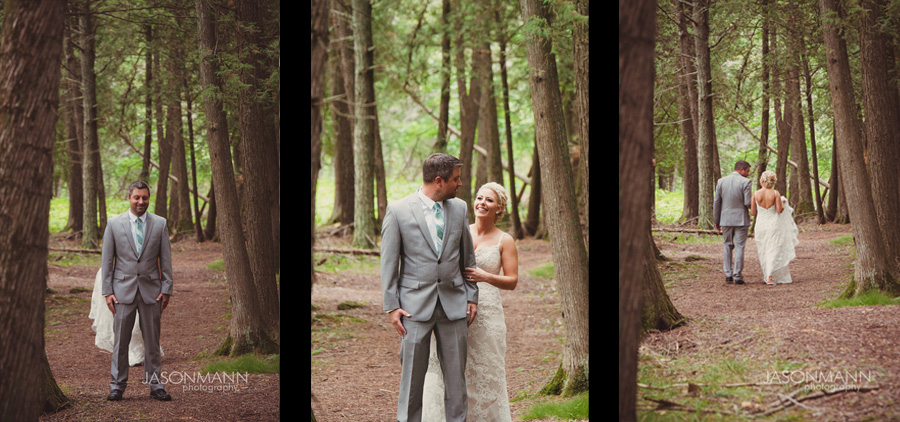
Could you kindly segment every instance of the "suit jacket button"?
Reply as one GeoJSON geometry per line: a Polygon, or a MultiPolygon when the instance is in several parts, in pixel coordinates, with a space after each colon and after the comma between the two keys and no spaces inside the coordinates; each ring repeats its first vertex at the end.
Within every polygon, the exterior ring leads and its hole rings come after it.
{"type": "Polygon", "coordinates": [[[436,281],[439,283],[442,281],[439,279],[436,281]]]}

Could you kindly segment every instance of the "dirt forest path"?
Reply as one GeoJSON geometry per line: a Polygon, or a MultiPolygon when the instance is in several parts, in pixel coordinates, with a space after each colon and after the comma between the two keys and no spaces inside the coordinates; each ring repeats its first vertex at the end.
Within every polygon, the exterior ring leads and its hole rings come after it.
{"type": "MultiPolygon", "coordinates": [[[[379,260],[378,256],[339,258],[350,263],[335,271],[317,271],[317,282],[312,291],[313,313],[311,371],[312,406],[319,421],[388,421],[396,418],[400,369],[398,336],[382,309],[382,302],[379,260]],[[364,306],[358,309],[338,310],[338,304],[346,301],[364,302],[364,306]]],[[[561,362],[562,340],[565,336],[561,321],[556,280],[528,275],[530,270],[552,262],[550,242],[525,239],[517,243],[519,260],[519,282],[515,291],[501,291],[507,329],[506,374],[510,405],[514,421],[539,398],[514,399],[537,393],[550,378],[561,362]]],[[[316,247],[344,247],[342,240],[332,237],[317,240],[316,247]]],[[[329,255],[316,253],[317,263],[329,255]]]]}
{"type": "MultiPolygon", "coordinates": [[[[819,420],[899,419],[900,412],[895,402],[900,395],[900,344],[900,313],[896,306],[870,306],[824,309],[817,306],[821,301],[838,297],[852,274],[852,241],[846,246],[832,244],[831,240],[852,235],[850,225],[802,223],[800,227],[799,244],[796,248],[797,259],[789,265],[793,283],[774,286],[764,285],[754,238],[748,238],[743,275],[747,285],[726,285],[722,268],[723,250],[721,239],[705,244],[676,242],[676,233],[658,233],[653,237],[660,251],[670,260],[659,264],[669,295],[678,311],[690,321],[687,325],[667,332],[652,332],[644,336],[640,349],[642,371],[668,370],[671,383],[701,383],[708,371],[702,366],[728,362],[723,383],[757,383],[747,387],[758,393],[762,403],[729,403],[729,393],[702,391],[700,395],[743,416],[770,411],[780,392],[785,395],[813,382],[815,373],[840,377],[862,373],[872,379],[859,378],[861,384],[878,388],[868,392],[844,392],[802,402],[809,410],[794,406],[773,415],[776,420],[795,414],[819,420]],[[684,361],[694,365],[692,371],[685,371],[684,361]],[[786,378],[781,371],[787,371],[792,378],[786,378]]],[[[640,398],[654,397],[656,390],[639,387],[639,407],[655,408],[656,404],[640,398]]]]}
{"type": "MultiPolygon", "coordinates": [[[[50,253],[48,288],[54,292],[47,295],[45,346],[52,371],[58,384],[75,405],[58,413],[42,416],[41,421],[178,420],[266,421],[279,419],[279,388],[280,378],[278,374],[249,374],[245,376],[222,376],[204,381],[197,376],[201,368],[214,359],[208,358],[222,342],[228,333],[231,309],[224,270],[208,269],[209,265],[218,261],[221,269],[222,245],[218,243],[183,240],[172,244],[174,283],[174,294],[161,319],[162,376],[168,380],[166,390],[172,397],[172,401],[160,402],[149,397],[149,388],[141,383],[144,377],[143,366],[131,367],[128,384],[122,401],[108,402],[111,354],[95,346],[89,315],[92,290],[100,261],[99,255],[50,253]]],[[[51,238],[50,248],[79,248],[74,242],[51,238]]]]}

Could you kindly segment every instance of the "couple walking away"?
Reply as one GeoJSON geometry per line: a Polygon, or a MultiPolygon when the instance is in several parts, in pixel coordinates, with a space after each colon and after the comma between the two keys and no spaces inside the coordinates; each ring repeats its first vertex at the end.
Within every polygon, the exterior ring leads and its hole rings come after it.
{"type": "Polygon", "coordinates": [[[101,268],[96,274],[89,317],[95,320],[91,328],[96,332],[95,345],[112,353],[110,393],[106,400],[114,401],[122,400],[128,379],[129,367],[144,363],[144,382],[149,385],[151,398],[163,401],[172,400],[160,379],[160,371],[162,351],[159,343],[161,314],[168,304],[173,291],[171,248],[165,219],[147,211],[150,194],[149,185],[138,180],[130,185],[128,191],[129,210],[109,220],[103,237],[101,268]]]}
{"type": "Polygon", "coordinates": [[[401,371],[397,421],[511,421],[505,373],[506,329],[499,289],[513,290],[517,284],[517,252],[514,239],[495,226],[505,211],[508,195],[501,185],[492,182],[480,187],[474,201],[475,224],[468,225],[468,204],[454,196],[461,185],[461,162],[449,154],[436,153],[428,157],[423,166],[424,185],[408,196],[388,205],[382,226],[381,269],[383,308],[399,335],[401,371]]]}
{"type": "Polygon", "coordinates": [[[763,172],[760,179],[761,188],[751,195],[750,164],[744,160],[740,160],[735,164],[733,173],[717,181],[714,203],[714,222],[716,229],[724,236],[724,262],[723,267],[726,277],[726,283],[745,284],[743,274],[744,249],[750,224],[750,215],[756,216],[755,237],[759,262],[762,269],[764,281],[767,285],[783,284],[792,282],[787,265],[795,258],[795,247],[798,243],[798,229],[793,219],[793,209],[789,206],[786,198],[773,189],[776,182],[776,174],[770,171],[763,172]]]}

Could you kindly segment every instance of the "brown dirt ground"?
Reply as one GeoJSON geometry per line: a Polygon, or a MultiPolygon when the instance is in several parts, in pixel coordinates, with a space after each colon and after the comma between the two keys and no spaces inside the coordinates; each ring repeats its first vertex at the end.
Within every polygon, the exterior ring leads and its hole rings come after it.
{"type": "MultiPolygon", "coordinates": [[[[99,255],[78,254],[87,258],[67,267],[59,264],[60,253],[51,253],[48,286],[56,291],[47,297],[46,335],[46,350],[52,371],[59,385],[75,405],[54,414],[42,416],[41,421],[162,420],[270,421],[279,419],[279,374],[249,374],[245,380],[238,378],[201,382],[196,380],[196,374],[212,359],[207,357],[221,344],[228,332],[230,308],[228,288],[224,280],[224,270],[209,270],[206,265],[222,259],[222,246],[218,243],[183,240],[173,244],[174,294],[161,319],[162,370],[169,380],[166,390],[174,399],[166,403],[149,398],[149,388],[143,385],[143,366],[131,367],[128,386],[121,402],[108,402],[111,354],[95,346],[89,317],[90,301],[96,272],[99,267],[99,255]],[[85,292],[71,293],[70,288],[83,287],[85,292]]],[[[54,237],[50,243],[51,247],[79,247],[73,242],[54,237]]]]}
{"type": "MultiPolygon", "coordinates": [[[[816,304],[840,294],[852,275],[853,247],[832,245],[828,240],[851,235],[850,225],[801,223],[797,258],[790,266],[793,284],[770,286],[764,284],[758,261],[755,241],[751,237],[746,244],[744,272],[746,285],[727,285],[722,270],[722,241],[708,244],[683,244],[673,242],[675,232],[654,235],[657,246],[670,261],[658,264],[675,307],[690,321],[687,325],[667,332],[652,332],[644,336],[641,346],[641,365],[669,365],[665,362],[679,359],[698,362],[717,360],[719,356],[739,361],[747,359],[750,369],[730,382],[767,383],[767,372],[772,370],[771,362],[779,361],[803,371],[840,373],[862,371],[874,377],[867,385],[877,385],[878,389],[868,392],[846,392],[800,402],[813,410],[800,409],[796,406],[775,413],[771,418],[780,420],[789,416],[822,420],[899,420],[900,414],[897,399],[900,395],[900,346],[895,342],[900,336],[900,313],[896,306],[873,306],[821,309],[816,304]],[[688,265],[684,262],[688,256],[700,259],[688,265]]],[[[715,392],[700,392],[723,407],[744,416],[769,410],[787,386],[792,393],[804,384],[747,386],[763,394],[763,405],[738,409],[739,403],[730,403],[727,392],[724,399],[715,392]]],[[[641,397],[654,397],[654,390],[639,387],[639,406],[645,412],[657,406],[641,397]]],[[[704,371],[700,369],[692,374],[681,374],[670,383],[698,382],[704,371]]]]}
{"type": "MultiPolygon", "coordinates": [[[[358,318],[364,322],[354,322],[344,317],[339,321],[319,317],[312,324],[311,351],[322,350],[311,356],[312,406],[319,421],[387,421],[396,419],[400,372],[398,336],[382,309],[381,287],[378,257],[353,258],[365,263],[363,271],[345,270],[334,273],[317,271],[317,282],[312,291],[312,303],[319,308],[312,312],[318,315],[342,314],[358,318]],[[337,304],[344,301],[358,301],[367,304],[363,308],[338,311],[337,304]]],[[[523,400],[513,401],[516,397],[536,394],[553,375],[561,361],[561,341],[564,337],[555,278],[551,280],[529,276],[527,271],[553,261],[549,242],[526,239],[518,242],[519,266],[519,283],[514,291],[501,291],[507,329],[506,375],[511,410],[515,421],[535,402],[548,399],[528,397],[523,400]]],[[[323,237],[316,241],[316,247],[345,247],[348,239],[323,237]]],[[[316,262],[328,255],[316,253],[316,262]]],[[[536,421],[557,421],[561,419],[549,418],[536,421]]]]}

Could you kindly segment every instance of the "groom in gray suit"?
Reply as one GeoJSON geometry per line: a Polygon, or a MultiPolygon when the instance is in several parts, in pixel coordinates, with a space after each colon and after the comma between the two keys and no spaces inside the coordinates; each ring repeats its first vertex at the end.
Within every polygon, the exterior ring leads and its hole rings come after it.
{"type": "Polygon", "coordinates": [[[478,287],[463,278],[464,268],[476,266],[472,238],[468,227],[467,204],[454,196],[461,185],[459,160],[451,155],[438,153],[428,157],[423,166],[424,185],[413,194],[388,205],[383,222],[381,253],[381,275],[383,295],[383,310],[389,313],[391,322],[401,337],[401,374],[397,421],[420,421],[422,414],[423,386],[429,359],[431,335],[434,331],[445,384],[445,408],[447,421],[465,421],[467,412],[465,373],[467,350],[467,327],[477,315],[478,287]]]}
{"type": "Polygon", "coordinates": [[[748,230],[751,223],[748,210],[751,205],[751,182],[748,178],[750,170],[750,164],[742,159],[735,164],[733,173],[717,181],[714,203],[714,223],[717,230],[724,235],[724,262],[723,267],[726,277],[726,283],[744,284],[742,272],[744,260],[744,249],[748,235],[748,230]],[[734,262],[732,262],[732,250],[734,254],[734,262]]]}
{"type": "Polygon", "coordinates": [[[128,190],[130,210],[109,220],[103,239],[102,254],[102,291],[110,310],[114,315],[114,342],[111,366],[110,401],[121,400],[128,380],[128,350],[136,315],[138,311],[145,351],[145,383],[149,384],[152,398],[165,401],[171,400],[171,396],[164,390],[164,385],[160,380],[161,359],[159,342],[161,313],[167,306],[173,290],[171,251],[165,218],[147,212],[150,192],[146,182],[138,181],[131,184],[128,190]]]}

